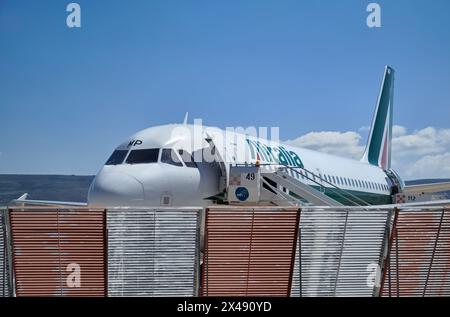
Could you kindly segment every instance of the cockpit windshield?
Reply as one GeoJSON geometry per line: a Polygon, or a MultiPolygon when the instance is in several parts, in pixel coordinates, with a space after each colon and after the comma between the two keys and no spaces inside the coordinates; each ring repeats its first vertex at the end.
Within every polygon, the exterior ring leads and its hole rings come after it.
{"type": "Polygon", "coordinates": [[[183,166],[179,158],[176,153],[173,149],[163,149],[162,151],[161,158],[161,162],[164,163],[176,166],[183,166]]]}
{"type": "Polygon", "coordinates": [[[194,159],[190,153],[184,150],[180,150],[182,149],[178,150],[178,151],[182,159],[187,167],[196,168],[197,168],[197,164],[195,163],[194,159]]]}
{"type": "Polygon", "coordinates": [[[115,150],[105,164],[106,165],[115,165],[122,164],[122,163],[128,152],[128,150],[115,150]]]}
{"type": "Polygon", "coordinates": [[[158,163],[159,150],[161,150],[156,148],[154,149],[146,149],[132,150],[128,156],[126,160],[126,163],[131,164],[154,163],[158,163]]]}

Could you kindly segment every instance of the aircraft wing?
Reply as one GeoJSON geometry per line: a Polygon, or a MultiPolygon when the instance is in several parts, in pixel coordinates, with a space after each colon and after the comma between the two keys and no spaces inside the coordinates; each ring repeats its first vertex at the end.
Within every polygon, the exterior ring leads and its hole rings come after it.
{"type": "Polygon", "coordinates": [[[56,201],[36,200],[27,200],[28,194],[26,193],[17,199],[12,200],[9,204],[9,206],[42,206],[62,206],[83,207],[87,206],[87,203],[77,202],[56,201]]]}
{"type": "Polygon", "coordinates": [[[440,182],[438,183],[433,183],[414,185],[405,186],[403,189],[403,192],[408,193],[414,192],[427,193],[433,193],[446,191],[450,191],[450,182],[440,182]]]}

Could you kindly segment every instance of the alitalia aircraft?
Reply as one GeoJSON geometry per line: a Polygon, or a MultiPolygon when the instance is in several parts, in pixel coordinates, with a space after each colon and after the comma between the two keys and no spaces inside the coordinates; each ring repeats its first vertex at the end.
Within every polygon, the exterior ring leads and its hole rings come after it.
{"type": "MultiPolygon", "coordinates": [[[[311,150],[273,142],[257,136],[244,133],[226,131],[218,128],[187,124],[187,117],[183,124],[172,124],[153,127],[137,132],[118,146],[95,177],[90,187],[88,195],[88,205],[117,206],[203,206],[222,202],[224,189],[228,183],[227,174],[232,165],[284,166],[297,171],[298,181],[316,188],[321,187],[323,193],[334,200],[347,204],[333,189],[338,188],[363,201],[370,205],[391,204],[393,194],[408,190],[401,178],[391,168],[391,147],[393,116],[394,71],[391,67],[386,66],[366,148],[360,160],[353,160],[311,150]],[[204,153],[210,156],[207,160],[204,153]]],[[[437,185],[429,184],[414,188],[421,191],[436,191],[437,185]]],[[[450,187],[449,183],[438,186],[441,191],[450,187]]]]}

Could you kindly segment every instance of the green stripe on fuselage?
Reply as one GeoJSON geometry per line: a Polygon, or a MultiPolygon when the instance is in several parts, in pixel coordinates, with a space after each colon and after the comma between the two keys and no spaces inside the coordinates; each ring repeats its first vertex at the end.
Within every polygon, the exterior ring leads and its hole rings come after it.
{"type": "MultiPolygon", "coordinates": [[[[390,195],[358,191],[349,190],[345,190],[341,189],[338,193],[342,194],[342,191],[349,194],[343,194],[343,196],[350,199],[348,200],[337,194],[329,188],[325,188],[324,194],[333,199],[344,205],[350,206],[353,205],[363,205],[362,202],[356,200],[352,195],[362,200],[371,205],[380,205],[391,204],[392,200],[390,195]],[[358,204],[351,204],[350,200],[354,201],[358,204]]],[[[320,192],[320,186],[314,185],[310,187],[312,187],[320,192]]]]}

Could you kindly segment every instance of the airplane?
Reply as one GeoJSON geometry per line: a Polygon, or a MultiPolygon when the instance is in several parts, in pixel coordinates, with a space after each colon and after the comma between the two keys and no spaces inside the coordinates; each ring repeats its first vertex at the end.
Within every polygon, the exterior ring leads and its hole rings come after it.
{"type": "MultiPolygon", "coordinates": [[[[182,124],[171,124],[152,127],[138,132],[130,137],[118,146],[95,177],[88,191],[87,206],[189,206],[202,207],[217,203],[224,203],[224,192],[227,184],[230,166],[278,166],[295,169],[298,181],[320,190],[327,196],[344,205],[349,203],[333,190],[338,188],[367,205],[385,205],[393,203],[393,195],[413,190],[426,192],[437,189],[444,190],[450,189],[450,183],[415,185],[411,190],[391,167],[391,149],[393,118],[394,72],[392,67],[386,65],[366,148],[360,160],[349,159],[281,143],[275,143],[267,139],[253,135],[200,125],[187,123],[187,116],[182,124]]],[[[28,201],[26,197],[15,201],[42,204],[74,205],[69,202],[28,201]]]]}

